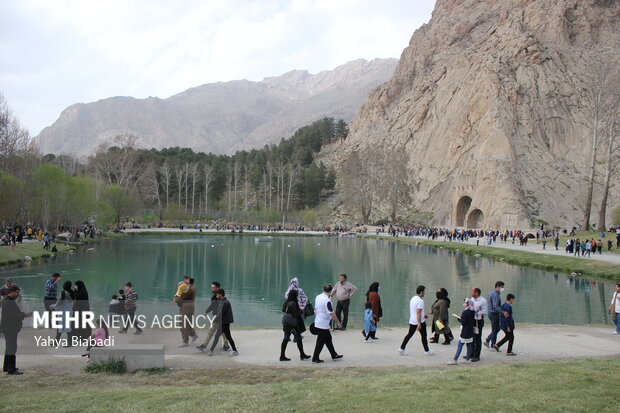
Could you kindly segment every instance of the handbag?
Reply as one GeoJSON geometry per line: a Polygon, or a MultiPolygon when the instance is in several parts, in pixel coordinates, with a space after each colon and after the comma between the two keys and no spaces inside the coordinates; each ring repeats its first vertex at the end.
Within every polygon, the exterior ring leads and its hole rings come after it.
{"type": "Polygon", "coordinates": [[[308,302],[304,309],[304,317],[307,318],[314,315],[315,310],[314,309],[313,305],[309,302],[308,302]]]}
{"type": "Polygon", "coordinates": [[[309,329],[310,333],[314,335],[318,335],[318,329],[316,328],[314,323],[312,323],[309,327],[309,329]]]}
{"type": "Polygon", "coordinates": [[[443,330],[445,327],[445,325],[440,321],[442,320],[436,320],[435,324],[438,331],[439,330],[443,330]]]}
{"type": "Polygon", "coordinates": [[[289,313],[290,304],[290,302],[282,318],[282,322],[283,326],[289,327],[292,328],[297,328],[298,326],[298,321],[296,317],[289,313]]]}

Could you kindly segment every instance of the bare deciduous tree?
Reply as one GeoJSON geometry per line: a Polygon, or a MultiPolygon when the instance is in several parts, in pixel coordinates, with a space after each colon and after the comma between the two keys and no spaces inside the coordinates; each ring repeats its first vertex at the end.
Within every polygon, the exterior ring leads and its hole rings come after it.
{"type": "Polygon", "coordinates": [[[374,151],[366,150],[362,152],[354,151],[345,162],[342,172],[343,176],[342,182],[345,201],[348,207],[352,210],[359,210],[361,217],[362,224],[368,224],[370,219],[377,194],[377,185],[380,166],[377,161],[374,151]]]}
{"type": "Polygon", "coordinates": [[[381,173],[379,189],[380,196],[387,201],[391,223],[396,224],[398,211],[411,199],[411,190],[409,181],[410,175],[407,165],[407,158],[405,149],[402,147],[392,147],[382,150],[379,161],[384,167],[380,168],[381,173]]]}
{"type": "Polygon", "coordinates": [[[145,174],[146,178],[147,189],[146,196],[147,199],[157,201],[158,208],[161,213],[161,207],[160,186],[160,182],[157,170],[158,170],[156,164],[152,162],[148,166],[145,174]]]}
{"type": "Polygon", "coordinates": [[[0,170],[5,171],[9,171],[10,167],[10,161],[14,155],[20,152],[28,151],[32,144],[28,131],[20,125],[19,120],[15,117],[4,96],[0,92],[0,170]]]}
{"type": "Polygon", "coordinates": [[[205,188],[205,215],[207,218],[208,214],[208,196],[210,188],[210,185],[212,181],[214,176],[214,172],[213,167],[207,164],[206,163],[203,167],[203,172],[205,188]]]}
{"type": "Polygon", "coordinates": [[[586,111],[586,117],[589,122],[588,127],[591,131],[590,160],[590,164],[588,170],[588,182],[587,193],[584,208],[583,229],[588,230],[590,227],[590,219],[596,168],[597,152],[600,142],[601,125],[608,100],[608,91],[610,75],[612,70],[611,66],[600,61],[596,61],[592,70],[591,76],[586,83],[583,95],[586,111]]]}
{"type": "Polygon", "coordinates": [[[159,171],[162,177],[162,183],[165,191],[166,201],[166,209],[169,204],[169,200],[171,180],[172,172],[167,160],[164,163],[160,166],[159,171]]]}
{"type": "Polygon", "coordinates": [[[610,87],[611,99],[609,100],[608,109],[605,120],[606,124],[606,141],[605,174],[603,184],[603,191],[601,203],[599,211],[598,228],[599,231],[606,231],[606,218],[608,197],[612,178],[618,171],[618,155],[620,151],[618,125],[620,121],[620,88],[618,85],[618,79],[616,76],[616,80],[611,82],[610,87]]]}

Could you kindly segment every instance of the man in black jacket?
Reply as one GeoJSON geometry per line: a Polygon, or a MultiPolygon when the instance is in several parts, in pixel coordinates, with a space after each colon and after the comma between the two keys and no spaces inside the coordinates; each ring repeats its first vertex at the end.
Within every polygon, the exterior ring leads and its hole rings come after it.
{"type": "MultiPolygon", "coordinates": [[[[210,305],[205,311],[205,315],[212,321],[210,327],[206,333],[206,338],[205,342],[201,345],[196,347],[199,351],[205,352],[211,340],[218,330],[219,326],[215,324],[215,317],[219,310],[220,302],[217,298],[217,293],[220,289],[220,283],[217,281],[213,281],[211,285],[211,291],[213,294],[210,305]]],[[[223,347],[220,349],[223,351],[229,351],[230,347],[226,337],[223,337],[223,347]]]]}
{"type": "Polygon", "coordinates": [[[213,355],[213,352],[222,332],[227,339],[232,349],[231,357],[237,356],[238,354],[235,344],[230,332],[230,326],[234,321],[233,313],[231,304],[226,298],[224,289],[218,289],[216,296],[220,305],[214,323],[219,327],[209,352],[209,355],[213,355]]]}
{"type": "Polygon", "coordinates": [[[4,333],[5,341],[5,351],[3,371],[11,375],[23,374],[16,367],[17,336],[22,327],[22,322],[24,318],[32,316],[32,312],[25,313],[20,310],[16,301],[20,293],[20,289],[16,286],[10,287],[7,295],[2,304],[2,317],[0,323],[0,331],[4,333]]]}

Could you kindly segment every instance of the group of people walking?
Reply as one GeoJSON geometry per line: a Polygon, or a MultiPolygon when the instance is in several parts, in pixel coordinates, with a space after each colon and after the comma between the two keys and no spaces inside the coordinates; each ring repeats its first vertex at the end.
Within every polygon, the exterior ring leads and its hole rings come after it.
{"type": "MultiPolygon", "coordinates": [[[[310,359],[315,363],[323,363],[321,352],[326,346],[333,361],[344,358],[334,347],[331,330],[346,330],[349,318],[350,301],[359,289],[349,281],[346,274],[342,274],[334,285],[326,283],[312,303],[300,285],[299,278],[292,278],[284,295],[282,324],[283,336],[280,347],[280,362],[291,361],[285,353],[292,336],[302,361],[310,359]],[[306,353],[303,342],[306,329],[306,319],[314,315],[314,321],[308,330],[317,337],[312,356],[306,353]],[[332,301],[334,296],[339,300],[334,309],[332,301]]],[[[464,362],[480,362],[483,346],[497,352],[507,343],[506,356],[516,356],[513,350],[515,324],[512,310],[517,297],[508,293],[503,304],[501,295],[505,287],[505,282],[497,281],[485,300],[479,287],[472,287],[471,296],[464,299],[460,315],[452,314],[461,327],[454,356],[447,364],[456,365],[465,348],[464,362]],[[491,331],[484,339],[485,319],[489,320],[491,331]],[[505,335],[498,341],[500,330],[505,335]]],[[[435,300],[427,313],[425,305],[426,286],[419,285],[409,303],[409,328],[398,349],[398,353],[404,356],[409,342],[417,332],[426,356],[435,354],[428,343],[440,343],[448,346],[455,338],[449,325],[451,301],[446,288],[439,288],[435,293],[435,300]],[[431,339],[427,339],[427,321],[431,319],[431,339]]],[[[232,306],[219,282],[215,281],[211,285],[212,299],[205,312],[213,321],[206,331],[205,341],[196,348],[213,356],[218,341],[223,335],[223,351],[231,350],[230,357],[239,355],[229,327],[234,321],[232,306]]],[[[16,365],[17,336],[21,328],[23,319],[32,315],[32,312],[21,312],[17,302],[22,290],[8,278],[5,285],[0,288],[2,299],[2,317],[0,323],[0,332],[4,334],[6,344],[3,370],[9,374],[21,374],[16,365]]],[[[83,281],[65,281],[59,294],[60,274],[54,273],[44,284],[44,304],[46,311],[60,312],[62,321],[80,312],[90,311],[88,292],[83,281]]],[[[136,335],[143,331],[135,321],[138,294],[128,281],[110,303],[109,313],[120,315],[129,320],[118,333],[126,333],[130,326],[136,326],[136,335]]],[[[363,342],[377,340],[376,332],[383,313],[379,294],[380,284],[373,281],[365,294],[363,342]]],[[[191,277],[185,277],[178,285],[174,299],[185,322],[193,318],[196,293],[195,280],[191,277]]],[[[99,325],[94,334],[88,325],[77,325],[72,328],[61,321],[62,327],[56,331],[56,340],[67,334],[67,347],[71,347],[71,337],[76,336],[82,339],[88,337],[102,341],[108,337],[107,326],[99,325]]],[[[609,310],[616,324],[615,334],[620,333],[620,284],[616,284],[609,310]]],[[[188,347],[190,338],[194,343],[199,337],[192,325],[184,323],[181,329],[182,347],[188,347]]]]}
{"type": "MultiPolygon", "coordinates": [[[[285,354],[291,335],[295,337],[301,360],[305,360],[311,357],[304,352],[302,333],[306,330],[304,318],[314,313],[315,319],[310,328],[311,333],[317,335],[312,361],[321,364],[320,354],[323,348],[327,347],[333,360],[337,360],[343,357],[335,351],[330,330],[332,321],[338,326],[334,330],[345,330],[350,300],[358,289],[347,280],[346,274],[342,274],[335,286],[324,284],[322,293],[316,296],[313,311],[308,311],[312,306],[296,278],[292,279],[286,292],[282,310],[284,314],[282,320],[284,336],[281,344],[280,361],[291,361],[285,354]],[[335,294],[339,299],[335,311],[331,299],[335,294]],[[345,314],[341,320],[339,309],[345,314]]],[[[508,294],[504,303],[501,302],[501,293],[504,289],[505,283],[497,280],[494,288],[488,294],[487,299],[482,297],[482,290],[478,287],[472,287],[471,296],[463,301],[463,309],[460,315],[452,314],[461,326],[456,352],[449,365],[457,364],[463,348],[467,348],[465,362],[480,362],[482,345],[499,353],[504,344],[508,344],[506,356],[516,356],[513,351],[515,323],[512,314],[512,306],[515,302],[515,295],[508,294]],[[483,331],[485,317],[489,319],[491,331],[483,341],[483,331]],[[498,334],[500,330],[504,332],[504,337],[498,341],[498,334]]],[[[397,351],[402,355],[407,356],[406,348],[411,338],[418,332],[426,355],[436,354],[429,348],[429,343],[439,343],[440,336],[444,336],[443,345],[450,345],[455,338],[449,326],[451,301],[445,288],[439,288],[435,294],[436,299],[431,306],[431,311],[426,313],[424,300],[426,287],[420,284],[409,304],[409,329],[397,351]],[[431,330],[432,338],[428,341],[426,320],[432,316],[431,330]]],[[[379,282],[373,282],[367,291],[364,313],[364,328],[362,332],[365,343],[376,338],[377,325],[383,314],[379,294],[379,282]]]]}

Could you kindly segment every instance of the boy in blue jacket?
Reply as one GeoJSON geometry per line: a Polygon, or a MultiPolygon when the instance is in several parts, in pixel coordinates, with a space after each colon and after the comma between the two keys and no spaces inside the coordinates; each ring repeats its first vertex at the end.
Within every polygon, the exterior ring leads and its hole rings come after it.
{"type": "Polygon", "coordinates": [[[364,342],[367,343],[369,342],[369,338],[371,338],[371,333],[377,330],[375,319],[374,321],[373,316],[372,306],[369,301],[365,303],[364,324],[364,342]]]}
{"type": "Polygon", "coordinates": [[[507,300],[501,307],[503,313],[500,319],[500,327],[505,334],[501,341],[492,347],[498,352],[500,352],[500,347],[507,342],[508,342],[507,356],[516,356],[516,353],[513,353],[512,350],[514,339],[514,333],[515,325],[514,320],[512,316],[512,306],[515,302],[515,297],[512,293],[507,295],[507,300]],[[507,316],[504,314],[508,314],[507,316]]]}

